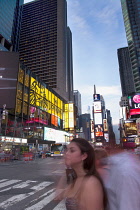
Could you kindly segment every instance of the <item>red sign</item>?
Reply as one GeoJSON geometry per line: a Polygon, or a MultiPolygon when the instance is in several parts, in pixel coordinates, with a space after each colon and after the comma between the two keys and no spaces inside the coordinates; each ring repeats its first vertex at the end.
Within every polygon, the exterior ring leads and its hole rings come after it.
{"type": "Polygon", "coordinates": [[[130,115],[135,115],[140,114],[140,108],[136,108],[138,109],[130,109],[130,115]]]}

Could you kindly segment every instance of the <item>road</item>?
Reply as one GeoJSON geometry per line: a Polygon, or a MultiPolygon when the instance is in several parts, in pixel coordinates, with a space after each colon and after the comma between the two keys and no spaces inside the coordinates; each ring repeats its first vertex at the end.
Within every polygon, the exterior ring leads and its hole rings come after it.
{"type": "Polygon", "coordinates": [[[12,163],[0,163],[0,210],[56,210],[65,210],[64,200],[59,202],[54,200],[56,184],[63,173],[65,173],[65,166],[62,159],[54,159],[49,157],[45,159],[38,159],[33,161],[25,162],[21,161],[17,161],[12,163]]]}

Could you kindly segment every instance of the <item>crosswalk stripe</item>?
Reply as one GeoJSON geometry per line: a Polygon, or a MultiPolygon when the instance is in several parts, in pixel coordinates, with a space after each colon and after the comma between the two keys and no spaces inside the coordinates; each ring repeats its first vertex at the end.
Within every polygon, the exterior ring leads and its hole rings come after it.
{"type": "Polygon", "coordinates": [[[3,182],[9,180],[7,179],[4,179],[0,180],[0,182],[3,182]]]}
{"type": "Polygon", "coordinates": [[[47,181],[43,182],[31,188],[33,190],[37,190],[38,191],[43,189],[48,186],[52,184],[54,182],[45,182],[47,181]]]}
{"type": "MultiPolygon", "coordinates": [[[[39,202],[30,207],[25,209],[26,210],[40,210],[47,205],[50,201],[51,200],[53,200],[55,196],[55,192],[53,192],[53,193],[43,199],[39,202]]],[[[47,195],[49,192],[46,193],[46,194],[47,195]]]]}
{"type": "Polygon", "coordinates": [[[29,193],[23,194],[12,196],[12,197],[8,199],[3,202],[0,203],[0,207],[4,209],[5,209],[15,204],[20,201],[25,199],[30,196],[33,195],[39,191],[52,184],[54,182],[43,182],[29,189],[35,190],[34,191],[29,193]]]}
{"type": "Polygon", "coordinates": [[[0,188],[7,187],[5,186],[11,185],[15,183],[22,181],[20,180],[8,180],[10,181],[6,181],[2,183],[0,183],[0,188]]]}
{"type": "Polygon", "coordinates": [[[63,199],[60,203],[59,201],[59,204],[52,210],[63,210],[61,209],[66,210],[65,203],[63,199]]]}
{"type": "Polygon", "coordinates": [[[1,190],[0,192],[8,191],[9,190],[17,188],[24,188],[28,186],[29,186],[30,182],[31,183],[35,181],[28,180],[24,182],[21,182],[21,183],[11,187],[1,190]]]}
{"type": "MultiPolygon", "coordinates": [[[[51,193],[56,189],[52,189],[50,190],[37,198],[32,201],[29,205],[32,203],[33,203],[39,200],[43,197],[45,197],[46,200],[46,196],[49,196],[47,195],[51,193]]],[[[43,202],[41,201],[37,203],[25,209],[25,210],[29,210],[33,209],[34,210],[34,206],[38,205],[36,204],[43,202]]]]}

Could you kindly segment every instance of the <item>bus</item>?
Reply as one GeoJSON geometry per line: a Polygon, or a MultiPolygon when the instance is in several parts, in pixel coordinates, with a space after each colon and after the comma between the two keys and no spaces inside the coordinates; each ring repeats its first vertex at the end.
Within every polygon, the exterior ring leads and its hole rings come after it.
{"type": "Polygon", "coordinates": [[[123,146],[124,149],[134,149],[136,147],[135,138],[136,137],[131,137],[133,136],[129,137],[124,137],[122,138],[123,146]]]}
{"type": "Polygon", "coordinates": [[[51,147],[51,157],[63,157],[66,147],[68,143],[54,143],[56,144],[52,144],[51,147]]]}

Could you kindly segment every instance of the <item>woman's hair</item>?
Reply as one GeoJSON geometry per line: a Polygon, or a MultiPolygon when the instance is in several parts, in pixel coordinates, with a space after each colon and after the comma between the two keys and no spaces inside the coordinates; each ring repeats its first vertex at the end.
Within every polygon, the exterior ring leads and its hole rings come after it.
{"type": "Polygon", "coordinates": [[[87,173],[87,175],[92,175],[96,172],[95,163],[95,155],[94,150],[90,143],[86,140],[82,138],[74,138],[71,142],[77,143],[76,144],[79,148],[80,149],[82,154],[86,153],[87,154],[87,158],[84,160],[83,161],[83,166],[85,170],[87,173]]]}
{"type": "Polygon", "coordinates": [[[103,190],[104,198],[104,206],[108,205],[107,204],[107,197],[103,183],[103,182],[98,173],[96,169],[95,162],[95,154],[94,149],[90,143],[86,140],[82,138],[75,138],[70,142],[76,143],[76,144],[79,148],[80,149],[82,154],[86,153],[87,154],[87,158],[83,161],[83,167],[86,172],[86,176],[90,176],[92,175],[96,177],[100,182],[102,186],[103,190]]]}

